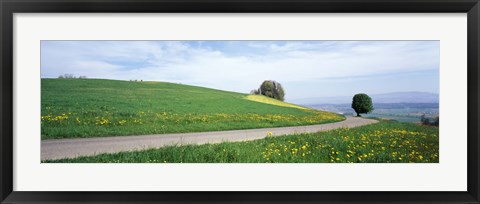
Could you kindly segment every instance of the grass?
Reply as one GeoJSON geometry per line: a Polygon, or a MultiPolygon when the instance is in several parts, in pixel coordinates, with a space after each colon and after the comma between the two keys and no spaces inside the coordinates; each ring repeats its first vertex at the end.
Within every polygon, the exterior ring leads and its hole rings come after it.
{"type": "Polygon", "coordinates": [[[108,136],[137,135],[211,131],[305,125],[329,123],[344,120],[343,116],[337,114],[304,108],[272,99],[267,99],[260,97],[250,97],[246,94],[218,90],[186,85],[162,82],[135,82],[97,79],[41,79],[41,131],[42,139],[72,138],[108,136]]]}
{"type": "Polygon", "coordinates": [[[261,95],[247,95],[246,98],[248,100],[259,102],[267,104],[270,104],[278,106],[288,107],[300,109],[305,110],[310,109],[305,107],[297,105],[284,102],[261,95]]]}
{"type": "Polygon", "coordinates": [[[179,146],[173,146],[134,152],[124,152],[112,154],[103,154],[95,156],[49,161],[43,162],[80,163],[413,163],[439,163],[439,129],[435,127],[392,121],[380,121],[379,123],[348,129],[338,129],[325,132],[272,137],[253,141],[241,142],[230,142],[215,144],[179,146]]]}

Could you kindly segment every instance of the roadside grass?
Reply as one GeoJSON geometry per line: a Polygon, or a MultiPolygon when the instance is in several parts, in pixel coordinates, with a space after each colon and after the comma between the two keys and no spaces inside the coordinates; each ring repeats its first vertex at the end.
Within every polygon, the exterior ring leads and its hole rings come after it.
{"type": "Polygon", "coordinates": [[[41,139],[74,138],[89,137],[135,135],[196,132],[257,128],[307,125],[328,123],[341,121],[346,118],[338,114],[310,109],[300,109],[294,105],[275,100],[261,101],[253,101],[247,99],[248,94],[237,93],[186,85],[163,82],[135,82],[97,79],[41,79],[41,139]]]}
{"type": "MultiPolygon", "coordinates": [[[[173,146],[134,152],[124,152],[112,154],[103,154],[92,156],[42,162],[75,163],[439,163],[439,130],[435,127],[392,121],[382,120],[378,123],[354,128],[339,129],[323,132],[272,137],[258,140],[242,142],[228,142],[216,144],[173,146]]],[[[276,134],[270,132],[265,135],[276,134]]]]}

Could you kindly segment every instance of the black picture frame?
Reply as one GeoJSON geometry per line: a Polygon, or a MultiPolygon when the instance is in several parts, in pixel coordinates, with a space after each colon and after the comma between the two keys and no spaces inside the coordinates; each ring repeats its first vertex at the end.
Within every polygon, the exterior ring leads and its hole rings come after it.
{"type": "Polygon", "coordinates": [[[1,53],[0,57],[1,67],[1,83],[0,162],[0,203],[160,203],[342,203],[394,203],[479,203],[479,123],[478,119],[479,111],[479,61],[480,55],[479,48],[480,42],[479,29],[480,9],[479,0],[331,0],[139,0],[0,0],[1,20],[1,53]],[[13,13],[113,13],[115,12],[130,13],[150,13],[155,12],[178,13],[198,13],[217,12],[250,13],[258,12],[277,13],[300,13],[315,12],[344,13],[467,13],[468,35],[468,175],[468,188],[466,192],[33,192],[13,191],[13,114],[12,110],[15,105],[13,98],[13,13]]]}

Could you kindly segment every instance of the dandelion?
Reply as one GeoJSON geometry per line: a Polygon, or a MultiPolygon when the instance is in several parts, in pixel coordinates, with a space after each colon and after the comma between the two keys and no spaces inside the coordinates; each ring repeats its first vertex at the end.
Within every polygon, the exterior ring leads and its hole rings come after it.
{"type": "Polygon", "coordinates": [[[125,125],[127,121],[125,120],[121,120],[117,123],[120,125],[125,125]]]}

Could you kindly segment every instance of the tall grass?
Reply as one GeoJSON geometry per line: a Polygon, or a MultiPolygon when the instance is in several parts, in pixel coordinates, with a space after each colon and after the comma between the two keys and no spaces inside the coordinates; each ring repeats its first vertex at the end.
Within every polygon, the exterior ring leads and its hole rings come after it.
{"type": "Polygon", "coordinates": [[[43,162],[88,163],[439,163],[439,132],[437,127],[391,121],[382,121],[375,124],[354,128],[333,130],[324,132],[273,137],[247,142],[229,142],[217,144],[173,146],[134,152],[124,152],[113,154],[104,154],[93,156],[43,162]]]}

